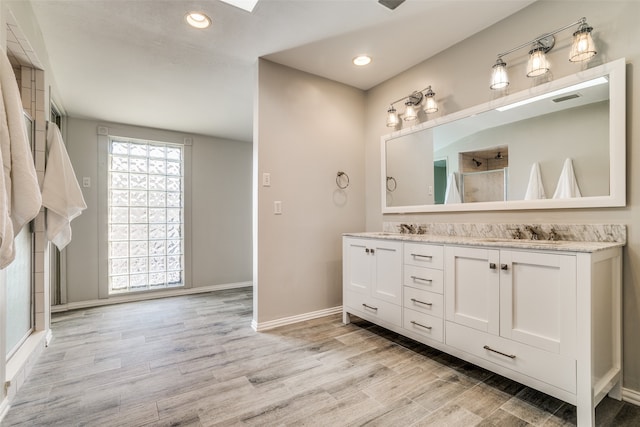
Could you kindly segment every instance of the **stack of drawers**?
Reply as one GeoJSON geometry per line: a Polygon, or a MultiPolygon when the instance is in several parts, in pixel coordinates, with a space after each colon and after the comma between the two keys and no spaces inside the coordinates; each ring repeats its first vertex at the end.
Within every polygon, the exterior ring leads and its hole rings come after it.
{"type": "Polygon", "coordinates": [[[443,271],[443,246],[408,243],[404,243],[403,301],[403,328],[417,336],[443,342],[443,332],[444,328],[443,319],[444,313],[443,282],[444,278],[443,271]]]}

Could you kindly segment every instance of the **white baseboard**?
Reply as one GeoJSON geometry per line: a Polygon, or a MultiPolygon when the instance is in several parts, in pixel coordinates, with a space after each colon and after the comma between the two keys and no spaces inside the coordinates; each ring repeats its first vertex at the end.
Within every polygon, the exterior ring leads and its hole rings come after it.
{"type": "Polygon", "coordinates": [[[72,310],[123,303],[162,298],[211,292],[215,291],[242,288],[254,286],[252,282],[237,282],[237,283],[203,286],[188,288],[183,288],[159,291],[148,292],[129,294],[114,295],[105,299],[96,299],[51,306],[51,312],[54,313],[72,310]]]}
{"type": "Polygon", "coordinates": [[[331,315],[335,314],[342,313],[342,306],[338,306],[336,307],[330,308],[283,318],[265,322],[258,323],[254,318],[252,321],[251,326],[255,331],[260,332],[282,326],[331,315]]]}
{"type": "Polygon", "coordinates": [[[640,392],[638,391],[633,390],[625,388],[623,388],[622,391],[622,400],[629,403],[639,406],[640,406],[640,392]]]}

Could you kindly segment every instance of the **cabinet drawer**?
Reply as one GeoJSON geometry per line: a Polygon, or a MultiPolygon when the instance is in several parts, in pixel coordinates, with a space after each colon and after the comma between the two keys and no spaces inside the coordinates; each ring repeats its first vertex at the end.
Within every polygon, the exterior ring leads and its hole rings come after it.
{"type": "Polygon", "coordinates": [[[576,393],[576,364],[575,360],[496,336],[450,322],[446,322],[446,344],[450,345],[473,355],[560,388],[571,393],[576,393]],[[495,351],[488,350],[485,346],[495,350],[495,351]],[[503,353],[504,355],[497,353],[496,351],[503,353]]]}
{"type": "Polygon", "coordinates": [[[434,316],[442,318],[444,313],[443,306],[444,303],[442,294],[427,291],[407,286],[405,286],[403,290],[403,307],[434,316]]]}
{"type": "Polygon", "coordinates": [[[443,269],[443,247],[425,244],[409,243],[404,243],[404,264],[433,268],[438,269],[443,269]]]}
{"type": "Polygon", "coordinates": [[[410,286],[418,289],[425,290],[442,294],[443,292],[443,271],[434,269],[414,266],[405,264],[404,268],[403,283],[406,286],[410,286]]]}
{"type": "Polygon", "coordinates": [[[398,305],[383,301],[361,293],[350,291],[345,291],[343,295],[344,299],[343,303],[345,311],[355,314],[367,320],[374,322],[383,321],[398,326],[402,326],[402,308],[398,305]]]}
{"type": "Polygon", "coordinates": [[[409,331],[439,342],[443,342],[443,319],[406,308],[403,310],[404,317],[403,324],[403,328],[409,331]]]}

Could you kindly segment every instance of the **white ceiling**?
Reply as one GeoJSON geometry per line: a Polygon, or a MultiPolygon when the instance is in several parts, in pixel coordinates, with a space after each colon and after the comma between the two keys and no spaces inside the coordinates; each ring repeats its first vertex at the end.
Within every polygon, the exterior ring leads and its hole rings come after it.
{"type": "Polygon", "coordinates": [[[59,102],[70,116],[146,126],[247,141],[252,139],[253,98],[256,86],[255,67],[260,57],[366,90],[504,18],[529,4],[533,0],[408,0],[392,12],[374,0],[260,0],[252,13],[215,0],[30,0],[46,44],[53,75],[59,91],[59,102]],[[213,26],[205,30],[197,30],[185,25],[184,14],[192,10],[202,11],[212,18],[213,26]],[[373,56],[373,63],[363,69],[352,66],[351,59],[362,52],[373,56]]]}

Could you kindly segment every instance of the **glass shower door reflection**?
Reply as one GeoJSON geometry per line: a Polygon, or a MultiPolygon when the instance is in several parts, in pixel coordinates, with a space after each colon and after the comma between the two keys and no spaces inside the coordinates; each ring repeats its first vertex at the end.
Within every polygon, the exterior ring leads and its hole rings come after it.
{"type": "Polygon", "coordinates": [[[25,338],[31,333],[33,326],[33,311],[32,266],[31,262],[32,246],[32,236],[29,225],[26,225],[15,239],[16,251],[16,258],[6,271],[7,312],[6,333],[7,360],[15,352],[25,338]]]}
{"type": "MultiPolygon", "coordinates": [[[[6,310],[6,346],[7,352],[6,356],[7,361],[30,334],[34,325],[34,309],[33,266],[32,262],[33,252],[33,233],[28,223],[15,238],[16,259],[6,268],[6,295],[7,299],[6,310]]],[[[32,121],[25,113],[25,120],[31,146],[33,148],[33,130],[32,121]]]]}

